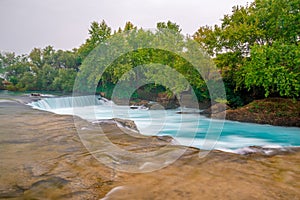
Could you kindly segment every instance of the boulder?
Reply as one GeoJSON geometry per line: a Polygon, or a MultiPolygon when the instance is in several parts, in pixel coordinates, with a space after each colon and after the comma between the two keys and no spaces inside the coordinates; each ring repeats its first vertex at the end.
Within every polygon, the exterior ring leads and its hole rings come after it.
{"type": "Polygon", "coordinates": [[[171,96],[173,97],[168,96],[168,94],[163,92],[164,93],[159,93],[157,98],[156,101],[159,104],[165,109],[175,109],[179,107],[180,105],[178,99],[177,100],[176,96],[171,96]]]}
{"type": "Polygon", "coordinates": [[[220,113],[226,111],[228,109],[230,109],[230,107],[225,104],[219,103],[217,103],[213,105],[209,108],[202,111],[201,114],[204,114],[208,115],[220,113]]]}
{"type": "Polygon", "coordinates": [[[161,105],[158,103],[152,103],[154,104],[150,104],[149,107],[150,110],[164,110],[165,108],[161,105]]]}

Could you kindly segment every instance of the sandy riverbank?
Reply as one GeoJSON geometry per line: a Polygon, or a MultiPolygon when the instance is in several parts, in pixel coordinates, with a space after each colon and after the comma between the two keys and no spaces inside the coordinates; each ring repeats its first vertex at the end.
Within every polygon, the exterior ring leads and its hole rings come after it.
{"type": "MultiPolygon", "coordinates": [[[[0,199],[99,199],[103,198],[110,199],[300,199],[300,151],[296,149],[289,153],[271,156],[266,156],[254,154],[246,155],[240,155],[214,151],[204,158],[199,158],[197,149],[189,148],[183,156],[174,163],[163,169],[149,173],[135,174],[115,171],[102,164],[91,155],[83,146],[77,134],[72,116],[63,116],[36,110],[19,103],[5,101],[0,103],[1,126],[0,133],[0,199]]],[[[152,151],[164,145],[169,145],[168,141],[163,141],[153,137],[144,137],[139,139],[123,133],[115,124],[104,124],[102,128],[110,141],[122,148],[135,152],[146,150],[152,151]]]]}

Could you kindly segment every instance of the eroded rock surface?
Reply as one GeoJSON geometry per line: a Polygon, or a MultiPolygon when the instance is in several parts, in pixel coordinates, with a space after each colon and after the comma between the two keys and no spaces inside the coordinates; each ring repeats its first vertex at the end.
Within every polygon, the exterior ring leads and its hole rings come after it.
{"type": "MultiPolygon", "coordinates": [[[[275,154],[269,155],[255,154],[241,155],[215,151],[211,152],[204,158],[199,158],[199,150],[194,148],[187,148],[184,154],[175,162],[160,170],[147,173],[129,173],[116,171],[105,166],[91,155],[83,145],[77,133],[72,116],[63,116],[35,110],[15,102],[0,102],[0,185],[0,199],[127,199],[263,199],[300,199],[300,153],[298,148],[284,154],[275,154]]],[[[107,137],[113,143],[124,150],[136,153],[153,152],[165,147],[174,148],[182,148],[181,146],[171,145],[171,138],[165,137],[150,137],[125,134],[115,123],[103,123],[102,128],[107,137]]],[[[92,128],[85,120],[81,123],[92,128]]]]}

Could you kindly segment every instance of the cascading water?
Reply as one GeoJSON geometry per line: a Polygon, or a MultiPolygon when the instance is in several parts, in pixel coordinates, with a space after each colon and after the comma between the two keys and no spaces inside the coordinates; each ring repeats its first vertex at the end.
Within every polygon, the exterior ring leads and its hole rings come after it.
{"type": "Polygon", "coordinates": [[[99,97],[92,95],[89,96],[67,97],[53,98],[46,98],[30,103],[30,105],[34,108],[44,110],[49,110],[62,109],[76,107],[81,107],[97,105],[109,105],[113,103],[103,97],[99,97]]]}
{"type": "MultiPolygon", "coordinates": [[[[100,98],[96,96],[81,96],[76,97],[46,98],[30,104],[33,108],[50,111],[59,114],[74,114],[80,117],[91,121],[105,119],[120,118],[133,120],[142,134],[149,135],[170,135],[181,144],[205,149],[204,143],[206,134],[218,128],[210,127],[212,121],[218,125],[218,120],[213,120],[197,114],[187,114],[185,115],[177,114],[178,110],[156,110],[132,109],[128,106],[119,106],[104,98],[100,98]]],[[[296,146],[300,146],[300,128],[294,127],[280,127],[268,125],[262,125],[250,123],[244,123],[229,121],[225,121],[221,134],[213,148],[227,151],[240,153],[247,150],[246,148],[250,146],[256,146],[276,148],[296,146]]]]}

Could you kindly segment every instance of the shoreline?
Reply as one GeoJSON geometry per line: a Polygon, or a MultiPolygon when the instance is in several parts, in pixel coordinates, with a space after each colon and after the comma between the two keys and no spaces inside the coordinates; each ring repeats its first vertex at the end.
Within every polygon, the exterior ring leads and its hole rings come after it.
{"type": "MultiPolygon", "coordinates": [[[[230,109],[227,105],[226,111],[218,111],[218,103],[214,104],[206,109],[199,111],[199,114],[208,118],[214,119],[218,119],[221,117],[225,116],[225,120],[235,122],[248,123],[266,125],[276,126],[283,127],[296,127],[300,128],[300,111],[298,113],[298,117],[293,117],[291,120],[288,116],[287,119],[275,117],[273,115],[262,113],[261,114],[255,111],[260,109],[257,104],[260,104],[265,102],[277,100],[280,101],[285,100],[282,98],[268,98],[260,100],[256,100],[242,107],[234,109],[230,109]]],[[[23,104],[27,104],[33,101],[37,101],[46,98],[54,98],[49,96],[44,96],[41,92],[42,96],[29,96],[30,93],[24,93],[24,95],[19,95],[13,96],[9,94],[4,94],[7,98],[12,98],[23,103],[23,104]]],[[[65,96],[56,96],[59,97],[70,97],[70,95],[65,96]]],[[[300,110],[300,102],[296,101],[299,105],[299,110],[300,110]]],[[[190,114],[188,113],[177,113],[180,114],[190,114]]],[[[285,107],[287,103],[284,102],[285,107]]],[[[270,111],[263,111],[268,113],[270,111]]],[[[288,101],[292,99],[286,99],[288,101]]],[[[0,95],[3,95],[1,92],[0,95]]],[[[297,113],[294,115],[297,116],[297,113]]],[[[140,101],[143,102],[143,100],[140,101]]],[[[283,113],[278,113],[281,114],[283,113]]]]}
{"type": "MultiPolygon", "coordinates": [[[[272,147],[267,145],[263,146],[251,145],[253,146],[247,146],[235,149],[234,150],[230,149],[213,149],[209,151],[214,151],[214,150],[223,152],[236,154],[243,155],[254,154],[267,156],[272,155],[280,155],[289,152],[299,151],[300,146],[276,146],[272,147]]],[[[101,122],[111,121],[121,128],[125,128],[131,131],[136,132],[142,136],[151,137],[151,136],[143,135],[137,128],[134,121],[123,119],[118,119],[112,118],[114,119],[101,119],[95,120],[101,122]],[[126,126],[126,120],[130,125],[134,127],[126,126]],[[124,121],[121,124],[120,121],[124,121]]],[[[40,96],[38,97],[25,95],[21,96],[14,96],[14,97],[8,95],[7,97],[12,97],[11,99],[13,102],[17,102],[29,107],[30,109],[37,110],[54,114],[52,111],[45,110],[34,108],[28,104],[34,101],[37,101],[47,97],[40,96]]],[[[236,121],[228,119],[224,120],[237,123],[241,123],[258,124],[253,122],[241,121],[236,121]]],[[[198,149],[200,152],[201,148],[190,146],[186,146],[180,143],[179,145],[177,141],[173,145],[178,145],[183,147],[194,148],[198,149]]],[[[172,136],[168,135],[164,135],[160,136],[154,136],[157,137],[162,137],[170,138],[170,136],[174,142],[176,140],[172,136]]],[[[295,128],[299,127],[287,126],[280,126],[278,127],[295,128]]],[[[218,120],[219,117],[211,116],[211,120],[212,119],[218,120]]],[[[259,124],[265,126],[275,126],[270,124],[259,124]]],[[[86,120],[79,117],[80,119],[88,122],[89,123],[93,123],[95,122],[90,122],[86,120]]],[[[209,120],[210,117],[206,116],[209,120]]],[[[4,98],[0,97],[0,102],[2,98],[4,98]]],[[[107,122],[109,124],[111,122],[107,122]]],[[[75,115],[69,115],[74,116],[75,115]]]]}

